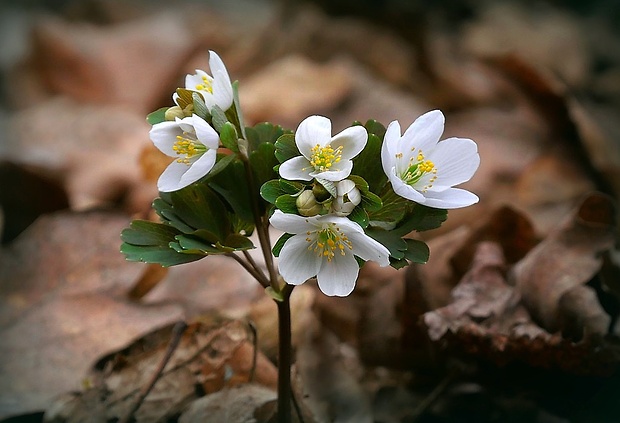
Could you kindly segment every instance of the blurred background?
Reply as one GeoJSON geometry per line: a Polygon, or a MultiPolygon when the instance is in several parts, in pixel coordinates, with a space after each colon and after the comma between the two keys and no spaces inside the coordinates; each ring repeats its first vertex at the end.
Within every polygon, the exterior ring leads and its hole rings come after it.
{"type": "MultiPolygon", "coordinates": [[[[528,247],[552,234],[589,192],[597,191],[616,201],[620,193],[620,5],[618,1],[439,0],[431,2],[412,0],[233,0],[128,0],[0,0],[0,232],[3,248],[0,257],[0,388],[0,418],[44,410],[56,394],[78,387],[81,376],[103,354],[124,345],[157,326],[215,310],[250,310],[262,293],[220,261],[210,265],[220,269],[205,286],[187,281],[209,267],[154,274],[126,263],[118,252],[119,234],[132,217],[149,218],[158,176],[169,162],[150,143],[145,115],[172,102],[172,94],[195,69],[208,69],[208,50],[215,50],[224,61],[233,80],[239,80],[241,106],[248,125],[268,121],[292,129],[312,113],[331,117],[335,133],[356,121],[375,119],[386,125],[397,119],[404,128],[424,112],[439,108],[447,115],[444,137],[468,137],[478,142],[482,163],[474,178],[462,186],[476,193],[482,201],[474,207],[453,211],[441,229],[421,234],[440,258],[428,265],[429,284],[441,279],[449,260],[440,254],[461,230],[479,225],[504,206],[527,217],[528,247]],[[139,295],[142,305],[126,302],[126,293],[147,274],[160,285],[139,295]],[[66,316],[66,302],[76,294],[95,296],[66,316]],[[232,275],[234,280],[223,289],[214,279],[232,275]],[[116,321],[106,320],[113,311],[123,310],[116,321]],[[74,321],[83,312],[85,321],[74,321]]],[[[395,359],[392,343],[415,324],[402,318],[404,292],[379,290],[412,278],[412,272],[371,273],[360,282],[361,293],[338,303],[319,297],[302,301],[336,337],[340,358],[361,357],[355,368],[372,406],[363,407],[377,422],[526,421],[533,422],[620,421],[610,399],[615,385],[554,374],[555,386],[602,387],[602,399],[591,399],[580,388],[541,400],[545,393],[519,379],[518,388],[502,397],[492,389],[506,384],[491,377],[498,369],[470,371],[477,376],[456,385],[433,410],[411,411],[448,372],[443,366],[420,391],[411,391],[412,368],[426,362],[415,354],[395,359]],[[395,333],[362,322],[370,307],[395,333]],[[407,373],[380,373],[396,359],[407,373]],[[368,306],[371,300],[381,304],[385,309],[368,306]],[[562,397],[573,401],[562,410],[562,397]]],[[[448,304],[454,276],[451,283],[425,291],[427,311],[448,304]]],[[[522,258],[523,243],[513,247],[509,265],[522,258]]],[[[610,305],[611,333],[617,333],[616,312],[610,305]]],[[[505,231],[518,224],[504,219],[505,231]]]]}

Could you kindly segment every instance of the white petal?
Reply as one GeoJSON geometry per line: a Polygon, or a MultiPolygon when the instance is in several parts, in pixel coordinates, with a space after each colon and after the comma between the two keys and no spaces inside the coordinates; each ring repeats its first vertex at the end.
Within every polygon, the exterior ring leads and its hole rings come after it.
{"type": "Polygon", "coordinates": [[[346,179],[337,183],[336,187],[338,196],[342,196],[349,193],[350,192],[355,188],[355,184],[352,180],[348,179],[346,179]]]}
{"type": "Polygon", "coordinates": [[[322,259],[314,252],[308,249],[309,244],[306,240],[306,234],[300,234],[292,237],[287,240],[281,250],[278,262],[278,266],[280,273],[286,282],[293,285],[298,285],[303,283],[310,278],[316,276],[320,268],[322,259]]]}
{"type": "Polygon", "coordinates": [[[401,135],[399,121],[394,121],[389,124],[385,134],[382,146],[381,155],[382,165],[385,172],[388,176],[395,166],[395,163],[398,143],[401,135]]]}
{"type": "Polygon", "coordinates": [[[393,189],[395,193],[404,198],[408,199],[417,203],[423,204],[427,201],[424,195],[416,190],[411,186],[402,181],[401,179],[396,176],[392,174],[393,175],[388,175],[393,189]]]}
{"type": "Polygon", "coordinates": [[[457,138],[451,138],[439,142],[435,148],[426,158],[432,161],[437,169],[437,180],[431,190],[435,190],[440,191],[448,187],[468,181],[475,173],[480,163],[480,158],[477,151],[477,146],[475,142],[469,139],[457,138]]]}
{"type": "Polygon", "coordinates": [[[182,134],[182,131],[176,122],[168,121],[154,124],[149,133],[150,138],[156,147],[165,154],[172,157],[178,157],[177,153],[172,148],[175,142],[177,141],[176,136],[182,134]]]}
{"type": "Polygon", "coordinates": [[[177,117],[175,120],[176,124],[180,127],[181,130],[187,133],[195,133],[194,127],[193,124],[193,118],[191,117],[185,117],[181,119],[177,117]]]}
{"type": "Polygon", "coordinates": [[[197,90],[196,86],[200,85],[204,85],[203,76],[210,78],[206,72],[198,69],[196,69],[196,74],[192,75],[193,74],[187,74],[185,80],[185,88],[189,90],[195,91],[197,90]]]}
{"type": "Polygon", "coordinates": [[[367,261],[369,260],[377,262],[382,267],[389,265],[389,250],[384,246],[382,244],[363,233],[348,233],[347,236],[352,244],[353,246],[353,254],[367,261]]]}
{"type": "Polygon", "coordinates": [[[187,186],[197,181],[209,173],[209,172],[213,167],[215,163],[216,159],[216,150],[209,150],[202,155],[202,156],[192,163],[190,167],[180,179],[180,185],[187,186]]]}
{"type": "Polygon", "coordinates": [[[277,229],[292,234],[306,234],[307,231],[315,232],[319,224],[317,222],[317,217],[305,217],[289,213],[285,213],[280,210],[276,210],[269,220],[272,226],[277,229]]]}
{"type": "Polygon", "coordinates": [[[349,160],[338,162],[331,170],[323,172],[310,172],[309,175],[315,178],[321,178],[326,180],[335,182],[340,181],[348,177],[352,171],[353,165],[353,161],[349,160]]]}
{"type": "Polygon", "coordinates": [[[180,163],[175,160],[168,166],[160,176],[159,180],[157,185],[160,192],[169,192],[176,191],[186,186],[181,184],[181,179],[184,174],[189,170],[190,166],[184,163],[180,163]]]}
{"type": "Polygon", "coordinates": [[[425,205],[432,207],[446,209],[452,209],[470,206],[471,205],[476,203],[480,200],[476,195],[466,190],[455,188],[451,188],[441,192],[427,192],[425,205]]]}
{"type": "Polygon", "coordinates": [[[349,160],[358,155],[363,150],[367,143],[368,135],[367,130],[362,126],[357,126],[349,127],[333,137],[330,144],[334,150],[341,146],[342,146],[342,152],[341,154],[342,160],[349,160]]]}
{"type": "Polygon", "coordinates": [[[232,86],[229,79],[228,74],[219,71],[215,73],[214,72],[213,93],[214,102],[224,111],[228,110],[232,106],[233,100],[233,93],[232,86]]]}
{"type": "Polygon", "coordinates": [[[218,54],[213,51],[209,50],[209,65],[211,73],[215,79],[216,74],[221,73],[224,81],[230,86],[231,84],[227,69],[218,54]]]}
{"type": "Polygon", "coordinates": [[[309,174],[315,169],[311,165],[309,161],[303,156],[298,156],[290,159],[281,164],[279,168],[279,172],[281,177],[285,179],[292,180],[303,180],[307,181],[312,180],[312,176],[309,174]]]}
{"type": "Polygon", "coordinates": [[[331,121],[325,117],[316,115],[308,117],[301,122],[295,133],[295,138],[296,144],[302,155],[303,155],[307,158],[311,158],[311,148],[317,145],[324,146],[328,144],[331,140],[331,121]]]}
{"type": "Polygon", "coordinates": [[[204,145],[210,149],[217,149],[219,145],[219,136],[215,130],[204,120],[198,116],[194,114],[192,117],[192,122],[196,135],[197,139],[204,145]]]}
{"type": "Polygon", "coordinates": [[[437,144],[443,132],[445,119],[441,111],[437,110],[433,110],[417,118],[407,129],[402,136],[402,139],[405,144],[403,148],[409,151],[413,148],[420,150],[425,154],[437,144]]]}
{"type": "Polygon", "coordinates": [[[354,289],[359,272],[359,266],[353,255],[348,251],[344,257],[338,254],[331,261],[323,260],[322,265],[317,275],[317,280],[319,287],[324,294],[330,296],[348,296],[354,289]]]}

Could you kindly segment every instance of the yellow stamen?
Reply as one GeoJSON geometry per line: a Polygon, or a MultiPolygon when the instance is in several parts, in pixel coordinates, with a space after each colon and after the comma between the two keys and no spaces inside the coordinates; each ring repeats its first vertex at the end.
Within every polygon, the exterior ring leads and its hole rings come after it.
{"type": "Polygon", "coordinates": [[[312,147],[311,152],[312,155],[310,160],[310,164],[314,167],[315,171],[322,172],[328,171],[336,163],[341,162],[342,150],[342,146],[337,147],[335,150],[329,145],[322,147],[318,144],[316,146],[312,147]]]}
{"type": "Polygon", "coordinates": [[[181,135],[176,136],[177,141],[173,144],[172,149],[180,156],[177,160],[177,162],[182,163],[189,165],[191,161],[190,160],[193,156],[201,154],[205,152],[207,148],[203,144],[198,142],[194,139],[187,137],[190,135],[184,132],[182,137],[181,135]]]}

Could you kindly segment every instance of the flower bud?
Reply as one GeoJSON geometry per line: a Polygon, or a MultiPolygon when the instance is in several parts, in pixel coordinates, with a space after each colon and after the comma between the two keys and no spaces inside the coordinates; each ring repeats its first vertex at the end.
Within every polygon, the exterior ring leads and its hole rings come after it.
{"type": "Polygon", "coordinates": [[[312,189],[312,193],[317,201],[322,202],[328,200],[331,196],[331,195],[324,186],[318,183],[315,183],[312,189]]]}
{"type": "Polygon", "coordinates": [[[185,117],[184,111],[178,106],[173,106],[169,108],[168,108],[165,113],[165,120],[168,121],[174,121],[176,117],[177,118],[182,119],[185,117]]]}
{"type": "Polygon", "coordinates": [[[310,190],[305,190],[296,198],[296,205],[300,214],[300,215],[309,217],[318,215],[322,209],[322,205],[318,203],[312,191],[310,190]]]}

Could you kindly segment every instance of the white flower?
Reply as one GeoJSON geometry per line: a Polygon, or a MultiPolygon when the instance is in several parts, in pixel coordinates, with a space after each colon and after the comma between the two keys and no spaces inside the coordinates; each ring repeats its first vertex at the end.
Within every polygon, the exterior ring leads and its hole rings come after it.
{"type": "Polygon", "coordinates": [[[361,126],[349,127],[333,137],[331,135],[331,122],[328,118],[320,116],[310,116],[301,122],[295,134],[295,142],[302,155],[289,159],[280,165],[279,172],[282,178],[292,180],[304,180],[308,181],[314,178],[319,178],[330,181],[340,181],[349,176],[353,166],[352,158],[358,155],[366,145],[368,135],[365,128],[361,126]]]}
{"type": "Polygon", "coordinates": [[[284,243],[279,256],[278,266],[280,273],[286,282],[293,285],[298,285],[315,276],[322,292],[330,296],[347,296],[353,291],[360,270],[355,256],[367,261],[370,260],[378,262],[382,266],[389,266],[389,252],[387,248],[365,234],[361,226],[344,217],[329,215],[310,217],[304,217],[276,210],[269,221],[275,228],[294,235],[284,243]]]}
{"type": "Polygon", "coordinates": [[[432,207],[450,209],[468,206],[478,202],[478,197],[471,192],[453,187],[470,179],[478,168],[480,161],[476,143],[470,139],[458,138],[451,138],[439,141],[444,128],[444,116],[441,111],[435,110],[418,117],[402,136],[399,123],[395,120],[388,126],[384,139],[381,155],[383,168],[397,194],[412,201],[432,207]]]}
{"type": "Polygon", "coordinates": [[[163,172],[158,181],[158,189],[162,192],[169,192],[178,190],[187,186],[205,176],[214,166],[216,159],[216,153],[219,143],[219,137],[216,131],[205,121],[196,115],[182,119],[177,118],[173,121],[165,121],[154,125],[150,132],[150,138],[158,149],[168,156],[177,158],[163,172]]]}
{"type": "MultiPolygon", "coordinates": [[[[202,70],[196,69],[196,74],[187,74],[185,80],[185,88],[188,90],[199,92],[203,97],[208,110],[212,109],[214,105],[218,106],[224,111],[228,110],[231,106],[233,102],[233,91],[231,81],[225,65],[219,56],[214,51],[209,51],[210,56],[209,61],[209,65],[212,76],[202,70]]],[[[175,92],[173,96],[174,101],[178,104],[177,101],[178,96],[175,92]]]]}
{"type": "Polygon", "coordinates": [[[361,193],[352,180],[346,179],[336,183],[337,197],[333,199],[331,208],[334,213],[339,216],[348,216],[352,211],[361,201],[361,193]]]}

